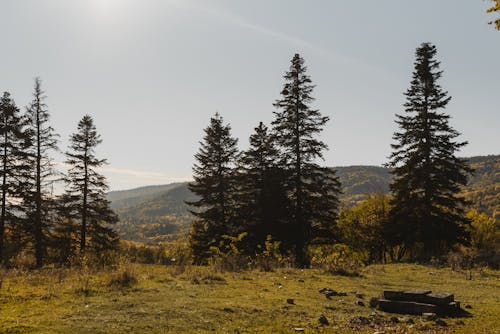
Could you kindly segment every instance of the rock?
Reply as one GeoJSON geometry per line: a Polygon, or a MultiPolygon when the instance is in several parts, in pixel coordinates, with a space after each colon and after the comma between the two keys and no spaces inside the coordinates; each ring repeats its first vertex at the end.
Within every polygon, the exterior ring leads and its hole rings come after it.
{"type": "Polygon", "coordinates": [[[302,283],[306,282],[302,279],[298,279],[298,282],[302,283]]]}
{"type": "Polygon", "coordinates": [[[377,331],[372,334],[385,334],[385,332],[383,331],[377,331]]]}
{"type": "Polygon", "coordinates": [[[306,330],[304,328],[296,327],[295,326],[294,331],[299,332],[303,332],[306,330]]]}
{"type": "Polygon", "coordinates": [[[379,303],[379,299],[375,297],[371,297],[369,303],[370,307],[375,308],[377,307],[379,303]]]}
{"type": "Polygon", "coordinates": [[[369,325],[371,322],[372,321],[368,318],[362,316],[359,316],[352,318],[350,321],[351,324],[360,325],[369,325]]]}
{"type": "Polygon", "coordinates": [[[223,308],[223,311],[226,312],[230,313],[234,313],[234,310],[228,307],[223,308]]]}
{"type": "Polygon", "coordinates": [[[345,292],[338,292],[337,295],[340,296],[347,296],[347,293],[345,292]]]}
{"type": "Polygon", "coordinates": [[[321,315],[318,320],[321,325],[329,325],[329,322],[327,318],[323,315],[321,315]]]}
{"type": "Polygon", "coordinates": [[[472,309],[472,306],[470,304],[466,304],[464,307],[467,309],[472,309]]]}
{"type": "Polygon", "coordinates": [[[458,320],[457,322],[456,320],[456,325],[460,325],[461,326],[465,325],[464,321],[460,320],[458,320]]]}
{"type": "Polygon", "coordinates": [[[398,323],[400,322],[399,318],[393,316],[393,317],[390,318],[390,321],[393,323],[398,323]]]}
{"type": "Polygon", "coordinates": [[[422,315],[424,318],[424,319],[432,321],[432,320],[436,320],[437,318],[437,317],[436,313],[428,312],[427,313],[423,313],[422,315]]]}
{"type": "Polygon", "coordinates": [[[295,305],[294,304],[294,299],[288,299],[285,301],[289,304],[295,305]]]}
{"type": "Polygon", "coordinates": [[[355,294],[357,298],[362,299],[364,298],[364,294],[362,293],[357,292],[356,294],[355,294]]]}
{"type": "Polygon", "coordinates": [[[330,297],[334,296],[338,296],[338,293],[336,291],[329,288],[324,288],[318,291],[326,296],[326,298],[330,299],[330,297]]]}
{"type": "Polygon", "coordinates": [[[443,326],[443,327],[447,326],[447,324],[444,320],[440,319],[438,319],[435,321],[435,325],[439,326],[443,326]]]}
{"type": "Polygon", "coordinates": [[[355,305],[356,303],[356,305],[364,307],[365,305],[363,301],[356,301],[355,305]]]}

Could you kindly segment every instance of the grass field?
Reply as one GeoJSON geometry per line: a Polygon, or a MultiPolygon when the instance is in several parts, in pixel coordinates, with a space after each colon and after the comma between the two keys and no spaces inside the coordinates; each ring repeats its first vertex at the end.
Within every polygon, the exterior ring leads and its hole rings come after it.
{"type": "Polygon", "coordinates": [[[0,290],[0,333],[240,333],[376,333],[500,333],[500,272],[491,271],[477,272],[468,281],[465,274],[432,267],[399,264],[366,266],[361,277],[332,276],[315,270],[282,269],[272,272],[217,273],[210,267],[170,267],[150,265],[131,265],[111,271],[91,272],[87,270],[47,269],[37,272],[5,271],[1,273],[3,280],[0,290]],[[390,320],[394,315],[374,310],[368,306],[369,297],[379,295],[383,289],[410,289],[423,288],[439,291],[453,292],[462,305],[469,304],[471,316],[463,318],[443,318],[448,326],[439,326],[418,316],[407,317],[399,315],[399,323],[390,320]],[[347,292],[347,296],[328,299],[317,291],[325,287],[347,292]],[[318,320],[322,314],[327,318],[329,325],[321,325],[318,320]],[[362,299],[356,297],[356,292],[365,294],[362,299]],[[124,272],[133,278],[122,277],[124,272]],[[366,306],[356,305],[361,300],[366,306]],[[292,305],[286,299],[293,299],[292,305]]]}

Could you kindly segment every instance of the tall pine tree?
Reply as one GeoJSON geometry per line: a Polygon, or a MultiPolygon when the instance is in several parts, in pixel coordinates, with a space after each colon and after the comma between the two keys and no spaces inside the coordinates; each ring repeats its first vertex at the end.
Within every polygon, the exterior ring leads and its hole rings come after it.
{"type": "Polygon", "coordinates": [[[307,266],[309,262],[307,251],[307,246],[318,237],[330,239],[337,214],[340,183],[333,170],[318,165],[317,160],[323,158],[323,152],[327,149],[327,145],[318,139],[317,135],[322,131],[329,118],[309,106],[315,99],[311,96],[314,87],[307,73],[307,69],[301,56],[297,54],[292,59],[290,69],[284,76],[285,82],[281,95],[281,99],[277,100],[274,105],[278,110],[275,114],[276,118],[273,122],[274,130],[282,154],[281,163],[285,168],[288,174],[287,179],[284,185],[290,199],[290,212],[288,234],[288,241],[293,246],[297,264],[301,266],[307,266]]]}
{"type": "Polygon", "coordinates": [[[86,115],[78,123],[77,132],[71,135],[69,150],[66,154],[67,158],[66,164],[70,166],[66,180],[68,187],[66,193],[63,197],[67,213],[63,224],[67,224],[66,229],[59,227],[59,231],[64,231],[64,241],[70,236],[77,234],[71,229],[75,226],[74,221],[79,221],[79,250],[82,257],[88,249],[95,252],[112,249],[117,246],[118,238],[116,233],[111,226],[119,221],[117,216],[110,207],[110,203],[106,198],[106,192],[108,188],[105,177],[98,172],[97,168],[101,167],[107,163],[105,159],[98,159],[95,155],[95,149],[102,141],[101,136],[97,133],[92,116],[86,115]]]}
{"type": "Polygon", "coordinates": [[[23,176],[30,168],[26,159],[27,155],[26,150],[30,143],[28,134],[26,128],[26,119],[20,113],[20,111],[8,92],[5,92],[0,100],[0,146],[2,157],[0,170],[1,184],[1,202],[0,225],[0,265],[5,261],[5,235],[6,225],[10,223],[10,231],[19,230],[19,226],[13,226],[14,222],[18,222],[23,218],[19,216],[21,209],[18,204],[24,185],[23,181],[23,176]]]}
{"type": "Polygon", "coordinates": [[[49,123],[50,119],[49,112],[45,103],[45,96],[41,86],[41,80],[36,77],[35,82],[32,103],[27,107],[28,124],[32,145],[29,149],[32,170],[26,180],[26,185],[23,196],[23,205],[26,211],[29,223],[29,229],[33,237],[36,261],[36,266],[41,267],[43,263],[43,258],[46,252],[48,235],[48,231],[52,222],[48,220],[49,215],[44,214],[44,202],[50,199],[55,173],[50,153],[57,150],[57,136],[49,123]]]}
{"type": "Polygon", "coordinates": [[[235,196],[236,190],[236,183],[234,175],[234,168],[237,162],[238,156],[237,139],[232,137],[230,125],[225,125],[221,116],[217,113],[210,120],[210,125],[204,130],[205,134],[199,152],[195,155],[196,163],[193,168],[194,182],[189,184],[189,189],[200,198],[188,204],[196,208],[191,212],[198,218],[193,224],[190,239],[190,244],[194,254],[195,262],[203,262],[209,255],[210,246],[217,245],[223,235],[235,233],[234,221],[236,206],[235,196]]]}
{"type": "Polygon", "coordinates": [[[238,179],[238,221],[242,232],[247,232],[248,236],[245,241],[250,253],[254,253],[257,245],[262,245],[269,234],[276,240],[280,240],[283,232],[282,225],[286,218],[287,200],[283,187],[284,174],[279,165],[279,152],[275,145],[275,140],[266,126],[261,122],[250,137],[250,147],[242,154],[239,162],[238,179]]]}
{"type": "Polygon", "coordinates": [[[443,112],[451,99],[438,83],[442,75],[439,62],[435,59],[436,47],[429,43],[423,43],[416,51],[413,76],[410,87],[406,93],[405,114],[397,116],[396,122],[400,129],[392,138],[397,142],[392,145],[393,152],[388,165],[393,168],[394,179],[390,187],[394,196],[391,214],[392,223],[389,232],[389,237],[393,243],[402,245],[402,249],[410,249],[412,257],[427,260],[432,256],[440,254],[456,243],[466,241],[465,225],[467,221],[464,216],[463,207],[465,203],[463,199],[457,196],[461,186],[466,184],[470,170],[465,161],[456,157],[455,153],[467,143],[455,141],[460,134],[449,125],[450,116],[443,112]]]}

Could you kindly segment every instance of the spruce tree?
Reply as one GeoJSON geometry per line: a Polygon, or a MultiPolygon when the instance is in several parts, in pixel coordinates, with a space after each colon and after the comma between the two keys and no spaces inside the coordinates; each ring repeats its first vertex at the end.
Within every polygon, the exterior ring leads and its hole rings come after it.
{"type": "Polygon", "coordinates": [[[410,87],[406,93],[405,114],[396,116],[399,129],[392,138],[397,142],[391,146],[393,150],[388,165],[393,168],[394,179],[391,186],[394,197],[392,202],[391,219],[392,223],[388,234],[393,243],[402,245],[402,249],[411,251],[412,257],[427,260],[433,255],[440,255],[456,243],[466,241],[465,225],[467,221],[464,216],[463,207],[465,203],[463,199],[457,196],[461,186],[466,184],[470,170],[465,161],[456,157],[455,153],[467,143],[455,140],[460,134],[449,125],[450,116],[443,112],[451,98],[441,87],[438,82],[441,77],[440,62],[435,59],[436,47],[429,43],[423,43],[416,51],[413,76],[410,87]]]}
{"type": "Polygon", "coordinates": [[[187,203],[195,208],[192,212],[197,219],[193,225],[190,238],[190,243],[196,263],[203,262],[209,255],[210,246],[217,245],[222,239],[222,235],[229,235],[236,231],[234,224],[236,205],[235,197],[236,185],[234,174],[234,168],[237,162],[238,156],[237,139],[232,137],[230,125],[225,125],[221,116],[217,113],[210,120],[210,125],[204,130],[205,134],[199,151],[195,156],[196,162],[193,168],[193,174],[194,182],[189,184],[189,189],[200,198],[187,203]]]}
{"type": "Polygon", "coordinates": [[[28,171],[30,167],[26,162],[26,150],[29,145],[29,136],[26,129],[26,119],[20,113],[20,111],[8,92],[5,92],[0,101],[0,145],[2,157],[0,170],[1,184],[1,202],[0,225],[0,266],[5,259],[5,236],[6,224],[10,223],[10,230],[19,230],[19,226],[13,226],[14,222],[18,222],[23,218],[19,216],[21,209],[18,202],[24,186],[23,179],[23,175],[28,171]]]}
{"type": "Polygon", "coordinates": [[[254,253],[257,245],[262,245],[269,234],[276,240],[280,240],[283,231],[280,227],[286,218],[287,199],[283,187],[283,171],[279,166],[279,152],[275,145],[275,140],[264,124],[260,122],[259,126],[255,128],[255,132],[250,137],[250,147],[242,154],[239,162],[238,181],[238,224],[242,232],[247,232],[248,236],[245,241],[249,252],[254,253]]]}
{"type": "Polygon", "coordinates": [[[28,127],[32,144],[28,151],[32,168],[26,180],[26,185],[23,196],[23,206],[26,212],[29,224],[29,229],[33,237],[37,267],[41,267],[43,263],[43,258],[46,252],[48,235],[51,223],[48,218],[50,216],[44,213],[44,202],[50,199],[55,172],[50,153],[57,150],[57,136],[49,123],[50,119],[50,115],[45,102],[45,96],[41,86],[41,80],[36,77],[35,82],[32,103],[27,107],[28,127]]]}
{"type": "Polygon", "coordinates": [[[106,159],[98,159],[95,155],[95,149],[102,141],[101,136],[97,133],[92,116],[86,115],[78,122],[77,132],[71,135],[69,150],[66,154],[67,158],[66,164],[70,166],[66,180],[68,186],[66,192],[62,199],[64,204],[63,209],[66,213],[65,218],[66,229],[59,227],[59,229],[66,238],[66,244],[68,236],[75,235],[73,228],[75,220],[79,222],[78,230],[79,234],[79,247],[80,255],[84,256],[88,248],[95,252],[116,248],[118,240],[117,233],[113,230],[112,225],[118,222],[118,217],[110,207],[110,203],[106,198],[107,185],[106,178],[96,170],[107,163],[106,159]]]}
{"type": "Polygon", "coordinates": [[[274,130],[278,144],[281,149],[281,163],[287,171],[288,176],[284,185],[290,200],[290,214],[289,221],[290,225],[287,229],[289,243],[293,246],[297,264],[301,266],[307,266],[309,262],[307,251],[307,246],[318,237],[325,239],[332,239],[331,235],[337,214],[340,184],[333,170],[317,165],[317,160],[323,158],[323,152],[327,149],[327,145],[316,137],[329,120],[329,116],[322,116],[319,110],[312,109],[310,105],[314,100],[312,93],[314,86],[310,78],[307,74],[307,69],[301,56],[297,54],[292,59],[290,69],[284,76],[285,82],[281,93],[282,97],[273,104],[279,110],[274,113],[276,117],[273,122],[274,130]]]}

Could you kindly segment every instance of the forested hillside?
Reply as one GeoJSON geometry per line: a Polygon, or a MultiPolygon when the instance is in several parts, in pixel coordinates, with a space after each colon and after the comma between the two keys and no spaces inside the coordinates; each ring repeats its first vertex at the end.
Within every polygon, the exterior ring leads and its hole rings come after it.
{"type": "MultiPolygon", "coordinates": [[[[191,222],[191,218],[185,200],[195,200],[195,196],[188,190],[187,182],[155,186],[151,186],[121,191],[113,191],[108,194],[108,199],[112,201],[112,207],[118,212],[121,222],[116,226],[121,236],[125,239],[149,243],[156,243],[170,238],[172,234],[187,232],[191,222]]],[[[498,219],[500,214],[500,155],[491,155],[470,158],[470,162],[475,171],[464,193],[478,211],[483,212],[498,219]]],[[[391,176],[389,168],[374,166],[349,166],[335,168],[342,184],[343,193],[341,199],[344,205],[351,206],[365,198],[366,194],[378,192],[388,192],[391,176]]]]}

